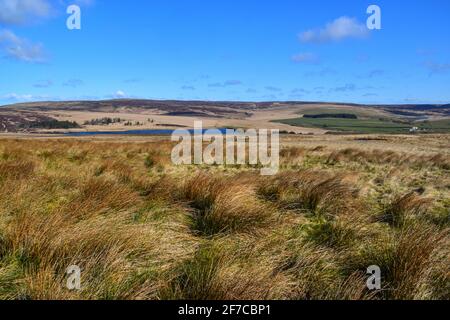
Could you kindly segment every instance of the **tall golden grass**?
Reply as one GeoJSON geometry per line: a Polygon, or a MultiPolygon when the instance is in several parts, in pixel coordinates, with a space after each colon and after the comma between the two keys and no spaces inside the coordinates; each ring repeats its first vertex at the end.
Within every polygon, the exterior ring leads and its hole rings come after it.
{"type": "Polygon", "coordinates": [[[259,169],[251,166],[172,166],[170,155],[173,144],[169,142],[118,142],[75,140],[0,140],[0,299],[352,299],[449,299],[449,178],[446,156],[414,157],[400,153],[353,150],[333,151],[328,148],[299,146],[284,148],[281,154],[282,170],[273,177],[260,177],[259,169]],[[366,267],[376,264],[382,269],[382,290],[369,291],[366,286],[366,267]],[[82,289],[71,291],[66,286],[66,267],[77,264],[81,269],[82,289]]]}

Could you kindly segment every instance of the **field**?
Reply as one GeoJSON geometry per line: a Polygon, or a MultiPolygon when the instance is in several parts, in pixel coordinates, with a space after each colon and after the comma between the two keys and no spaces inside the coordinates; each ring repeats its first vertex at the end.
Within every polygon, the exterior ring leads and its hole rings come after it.
{"type": "Polygon", "coordinates": [[[361,133],[408,133],[412,125],[410,124],[404,124],[381,120],[361,120],[347,119],[325,118],[320,119],[308,118],[298,118],[296,119],[280,120],[280,122],[285,124],[302,127],[310,127],[326,129],[332,131],[337,131],[361,133]]]}
{"type": "Polygon", "coordinates": [[[0,138],[0,299],[356,299],[450,299],[450,135],[407,135],[282,136],[281,167],[277,176],[261,177],[257,166],[173,166],[169,158],[173,144],[162,137],[90,138],[0,138]],[[66,268],[71,265],[81,266],[81,291],[69,291],[66,287],[66,268]],[[366,269],[377,264],[382,270],[382,290],[368,291],[366,269]]]}
{"type": "Polygon", "coordinates": [[[449,132],[450,130],[450,119],[445,119],[443,120],[429,121],[421,123],[420,126],[420,128],[422,128],[426,130],[430,130],[434,132],[449,132]]]}
{"type": "Polygon", "coordinates": [[[409,133],[411,128],[416,127],[418,131],[429,133],[446,133],[450,132],[450,119],[446,118],[431,119],[425,120],[419,115],[413,116],[403,116],[399,117],[399,113],[403,115],[405,114],[414,115],[413,113],[406,111],[402,111],[397,109],[393,110],[391,114],[375,113],[373,109],[365,110],[361,108],[357,109],[339,108],[329,108],[312,109],[301,110],[301,117],[277,120],[272,121],[287,125],[308,128],[319,128],[333,132],[354,133],[361,133],[366,134],[375,133],[396,134],[409,133]],[[356,119],[348,119],[349,115],[356,119]]]}

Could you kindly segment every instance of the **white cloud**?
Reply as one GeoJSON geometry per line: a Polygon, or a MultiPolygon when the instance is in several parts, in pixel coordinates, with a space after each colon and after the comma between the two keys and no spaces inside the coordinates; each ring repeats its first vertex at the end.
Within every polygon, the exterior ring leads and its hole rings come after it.
{"type": "Polygon", "coordinates": [[[369,31],[366,25],[357,21],[355,18],[351,18],[343,16],[326,25],[324,28],[309,30],[301,33],[299,36],[300,41],[307,43],[318,43],[335,42],[350,38],[364,38],[369,35],[369,31]]]}
{"type": "Polygon", "coordinates": [[[22,94],[13,93],[10,93],[3,96],[2,97],[3,99],[8,100],[19,102],[34,101],[40,100],[44,100],[49,99],[49,96],[43,95],[22,94]]]}
{"type": "Polygon", "coordinates": [[[16,60],[28,62],[33,63],[42,63],[46,61],[46,55],[44,51],[43,45],[39,43],[33,43],[24,38],[20,38],[11,31],[7,30],[0,30],[0,50],[4,52],[5,56],[16,60]]]}
{"type": "Polygon", "coordinates": [[[120,90],[119,90],[112,96],[117,99],[122,99],[127,97],[126,93],[124,91],[120,90]]]}
{"type": "Polygon", "coordinates": [[[293,56],[292,56],[291,60],[294,62],[299,63],[306,63],[317,64],[319,61],[318,57],[315,54],[307,52],[305,53],[300,53],[293,56]]]}
{"type": "Polygon", "coordinates": [[[52,8],[48,0],[0,0],[0,24],[13,25],[18,25],[30,23],[34,19],[38,19],[45,18],[51,15],[52,8]]]}
{"type": "Polygon", "coordinates": [[[5,95],[4,94],[3,98],[9,100],[15,100],[19,101],[24,100],[30,100],[32,99],[32,95],[28,94],[23,95],[23,94],[10,93],[5,95]]]}
{"type": "Polygon", "coordinates": [[[57,12],[65,12],[65,8],[71,4],[75,4],[84,7],[90,6],[94,4],[95,0],[19,0],[0,0],[0,25],[19,25],[30,24],[43,19],[57,16],[57,12]]]}

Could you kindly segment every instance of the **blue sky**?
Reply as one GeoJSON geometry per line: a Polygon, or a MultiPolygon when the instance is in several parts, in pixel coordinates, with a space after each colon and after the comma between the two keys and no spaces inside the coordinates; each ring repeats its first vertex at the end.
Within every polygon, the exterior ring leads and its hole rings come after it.
{"type": "Polygon", "coordinates": [[[24,101],[49,100],[129,98],[263,101],[268,100],[331,101],[365,103],[450,103],[450,0],[381,1],[347,0],[343,1],[259,0],[127,0],[0,0],[0,105],[24,101]],[[382,29],[369,31],[366,26],[367,6],[375,4],[381,8],[382,29]],[[68,30],[66,9],[72,3],[81,7],[81,30],[68,30]]]}

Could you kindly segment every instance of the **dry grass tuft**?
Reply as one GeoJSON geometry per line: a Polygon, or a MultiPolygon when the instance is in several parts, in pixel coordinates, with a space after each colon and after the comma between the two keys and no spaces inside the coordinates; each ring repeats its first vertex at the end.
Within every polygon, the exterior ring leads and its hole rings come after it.
{"type": "Polygon", "coordinates": [[[386,299],[430,299],[433,295],[431,286],[433,273],[437,273],[441,277],[444,270],[442,263],[448,262],[448,231],[439,231],[435,227],[419,224],[406,226],[388,239],[381,239],[364,247],[362,251],[357,255],[356,260],[349,259],[349,265],[356,263],[355,267],[363,270],[370,265],[376,265],[380,267],[382,272],[382,281],[383,289],[377,293],[378,297],[386,299]],[[447,257],[443,258],[442,254],[447,257]]]}
{"type": "Polygon", "coordinates": [[[35,168],[35,164],[30,161],[8,161],[4,162],[0,162],[0,179],[11,179],[15,180],[29,178],[34,172],[35,168]]]}
{"type": "Polygon", "coordinates": [[[320,216],[321,215],[329,217],[340,215],[349,215],[359,210],[357,201],[358,191],[356,188],[346,181],[346,175],[331,175],[323,171],[309,170],[298,172],[284,172],[272,178],[267,179],[261,183],[258,189],[258,193],[267,200],[276,202],[281,208],[293,210],[298,209],[306,210],[320,216]]]}
{"type": "Polygon", "coordinates": [[[259,201],[255,194],[253,186],[240,182],[239,180],[227,178],[212,178],[203,174],[196,176],[186,183],[183,189],[183,196],[190,204],[194,210],[192,214],[193,222],[193,230],[205,235],[211,235],[231,231],[248,231],[261,226],[268,222],[273,213],[273,208],[259,201]]]}
{"type": "Polygon", "coordinates": [[[74,198],[67,206],[61,209],[65,212],[68,218],[84,218],[87,216],[108,213],[106,212],[125,210],[131,206],[136,205],[140,200],[137,194],[131,190],[126,186],[120,185],[102,178],[90,178],[83,184],[74,198]]]}
{"type": "Polygon", "coordinates": [[[379,218],[380,222],[385,222],[397,227],[401,226],[405,223],[412,218],[424,216],[429,210],[433,203],[433,199],[419,196],[416,192],[411,192],[401,196],[398,196],[390,203],[384,208],[382,213],[379,218]]]}

